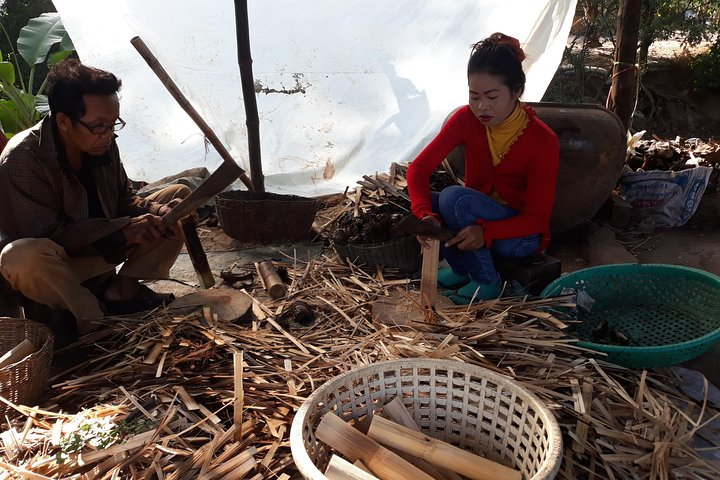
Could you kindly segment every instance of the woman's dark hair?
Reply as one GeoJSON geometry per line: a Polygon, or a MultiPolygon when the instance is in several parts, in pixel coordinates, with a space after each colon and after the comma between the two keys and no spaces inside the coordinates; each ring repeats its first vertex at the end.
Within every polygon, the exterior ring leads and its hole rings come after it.
{"type": "Polygon", "coordinates": [[[53,67],[48,75],[47,93],[50,110],[53,117],[59,113],[63,113],[74,120],[80,119],[85,113],[85,104],[82,96],[87,94],[112,95],[118,92],[121,86],[121,81],[112,73],[82,64],[77,58],[69,58],[57,64],[53,67]]]}
{"type": "Polygon", "coordinates": [[[519,91],[523,93],[526,79],[522,66],[525,55],[518,40],[514,38],[501,33],[495,33],[487,38],[473,45],[468,65],[467,73],[486,73],[502,77],[506,85],[514,92],[519,91]]]}

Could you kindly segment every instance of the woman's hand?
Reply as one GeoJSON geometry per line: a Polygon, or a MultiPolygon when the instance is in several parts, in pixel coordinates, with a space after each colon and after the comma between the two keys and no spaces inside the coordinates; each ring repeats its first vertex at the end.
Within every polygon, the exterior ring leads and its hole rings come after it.
{"type": "MultiPolygon", "coordinates": [[[[416,238],[423,248],[429,248],[431,247],[430,243],[431,237],[422,236],[418,235],[416,238]]],[[[431,223],[436,226],[440,226],[441,224],[439,220],[434,216],[428,215],[424,217],[423,216],[422,221],[431,223]]]]}
{"type": "Polygon", "coordinates": [[[455,245],[459,250],[466,250],[464,251],[475,250],[481,248],[485,245],[484,238],[484,231],[482,225],[471,225],[460,230],[453,238],[446,242],[445,246],[451,246],[455,245]]]}

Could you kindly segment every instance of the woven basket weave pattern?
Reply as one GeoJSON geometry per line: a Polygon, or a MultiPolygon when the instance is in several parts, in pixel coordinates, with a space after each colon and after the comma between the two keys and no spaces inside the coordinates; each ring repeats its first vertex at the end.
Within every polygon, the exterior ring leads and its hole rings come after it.
{"type": "Polygon", "coordinates": [[[344,374],[318,388],[305,402],[294,418],[290,438],[293,459],[304,478],[311,480],[327,479],[321,472],[327,465],[331,452],[327,446],[315,438],[314,431],[325,413],[331,411],[347,421],[363,419],[399,395],[424,433],[521,471],[524,479],[541,480],[554,478],[560,466],[562,443],[559,427],[552,413],[533,395],[512,381],[486,369],[463,363],[444,360],[404,359],[377,363],[344,374]]]}
{"type": "Polygon", "coordinates": [[[292,195],[284,195],[267,192],[258,192],[234,190],[218,194],[215,201],[216,209],[221,226],[227,235],[237,240],[245,242],[275,243],[292,242],[308,236],[318,205],[318,200],[292,195]]]}
{"type": "Polygon", "coordinates": [[[573,331],[579,338],[590,339],[598,323],[604,319],[611,326],[619,329],[633,340],[633,346],[606,345],[592,342],[579,342],[582,346],[608,353],[607,360],[631,368],[645,368],[674,365],[693,358],[707,351],[720,337],[720,278],[707,272],[682,266],[655,264],[620,264],[583,269],[561,277],[546,287],[541,296],[559,295],[564,286],[586,291],[595,301],[591,311],[573,331]]]}
{"type": "MultiPolygon", "coordinates": [[[[13,403],[28,405],[36,401],[45,388],[53,350],[53,335],[50,329],[41,324],[30,320],[10,318],[0,318],[0,328],[2,332],[0,336],[0,352],[4,353],[10,350],[27,338],[35,346],[35,351],[23,360],[0,369],[0,395],[13,403]]],[[[0,406],[1,414],[11,414],[12,410],[3,402],[0,406]]]]}
{"type": "Polygon", "coordinates": [[[390,268],[395,268],[401,273],[413,273],[420,269],[422,261],[420,246],[415,237],[402,237],[391,241],[375,244],[363,244],[333,245],[335,250],[343,261],[347,259],[359,265],[376,266],[382,266],[390,268]]]}

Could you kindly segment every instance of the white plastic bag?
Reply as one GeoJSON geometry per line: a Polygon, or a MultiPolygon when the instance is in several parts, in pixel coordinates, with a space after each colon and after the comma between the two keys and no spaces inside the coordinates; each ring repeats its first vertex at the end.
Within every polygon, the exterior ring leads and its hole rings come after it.
{"type": "Polygon", "coordinates": [[[620,188],[621,194],[633,207],[633,222],[640,229],[670,228],[684,225],[692,216],[696,210],[708,183],[712,167],[699,166],[677,172],[665,171],[630,172],[623,174],[620,180],[620,188]]]}

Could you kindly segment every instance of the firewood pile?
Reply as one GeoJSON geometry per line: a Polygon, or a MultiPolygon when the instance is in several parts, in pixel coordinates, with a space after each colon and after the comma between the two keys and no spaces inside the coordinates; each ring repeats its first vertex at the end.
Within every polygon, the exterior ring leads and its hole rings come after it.
{"type": "Polygon", "coordinates": [[[552,308],[571,303],[571,298],[537,299],[507,298],[470,306],[456,306],[425,311],[424,321],[410,325],[384,324],[371,314],[374,302],[396,295],[412,298],[417,282],[339,263],[335,257],[325,256],[305,262],[293,257],[276,265],[287,270],[287,296],[272,301],[256,281],[246,292],[225,286],[214,290],[218,297],[244,295],[250,308],[238,318],[229,318],[201,305],[183,310],[160,309],[141,317],[105,318],[103,328],[57,355],[87,350],[87,359],[51,376],[51,390],[40,406],[13,406],[17,414],[12,420],[4,419],[0,458],[0,479],[70,478],[75,479],[239,479],[300,478],[290,455],[289,432],[294,413],[316,388],[336,375],[380,360],[419,357],[442,358],[480,365],[512,378],[540,397],[557,416],[564,436],[564,459],[559,479],[614,478],[720,478],[720,467],[706,458],[697,441],[714,450],[720,443],[710,424],[718,417],[717,406],[693,400],[681,391],[672,372],[634,372],[586,356],[552,313],[552,308]],[[308,324],[286,314],[299,301],[313,310],[315,320],[308,324]]]}
{"type": "Polygon", "coordinates": [[[709,166],[714,168],[706,192],[716,192],[718,187],[717,172],[720,167],[720,141],[712,139],[706,141],[696,138],[685,139],[679,136],[673,140],[664,140],[656,137],[648,140],[638,140],[628,153],[627,164],[634,172],[640,170],[647,171],[652,170],[677,171],[698,166],[709,166]]]}
{"type": "MultiPolygon", "coordinates": [[[[323,235],[335,244],[343,245],[352,244],[375,244],[392,240],[394,233],[393,227],[405,216],[410,213],[410,200],[407,192],[406,165],[392,163],[388,174],[383,172],[372,175],[364,175],[362,180],[358,180],[355,189],[344,193],[340,207],[332,208],[318,214],[324,225],[316,229],[316,233],[323,235]]],[[[438,191],[446,186],[459,183],[446,161],[443,167],[434,172],[431,178],[431,188],[438,191]]]]}

